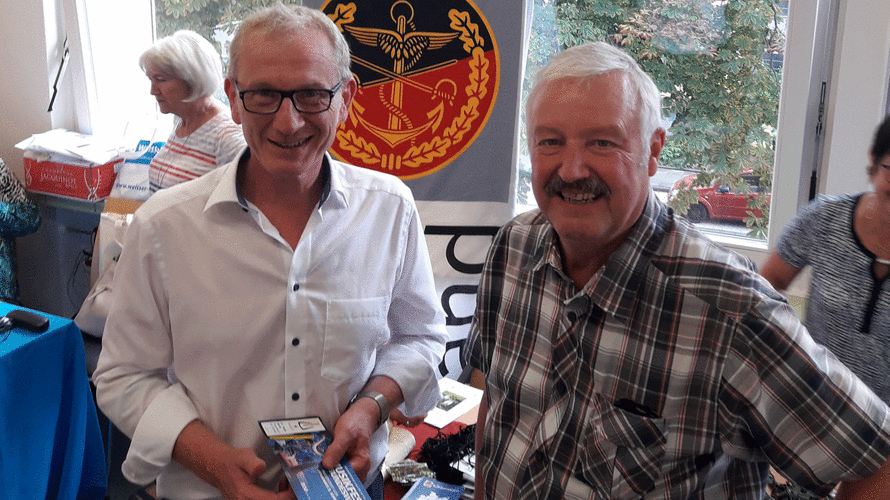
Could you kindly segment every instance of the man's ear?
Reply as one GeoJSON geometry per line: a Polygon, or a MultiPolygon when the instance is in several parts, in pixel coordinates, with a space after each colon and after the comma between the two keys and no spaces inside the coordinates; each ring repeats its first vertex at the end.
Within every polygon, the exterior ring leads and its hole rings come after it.
{"type": "Polygon", "coordinates": [[[345,123],[348,117],[352,101],[357,91],[357,85],[354,78],[351,78],[343,84],[340,91],[343,100],[343,104],[339,112],[338,123],[340,124],[345,123]]]}
{"type": "Polygon", "coordinates": [[[660,128],[655,131],[650,139],[650,152],[648,161],[649,177],[653,176],[656,172],[658,167],[658,162],[661,151],[665,143],[666,137],[665,129],[660,128]]]}
{"type": "Polygon", "coordinates": [[[239,104],[240,100],[237,95],[237,89],[234,83],[229,77],[224,80],[224,90],[228,98],[230,107],[232,120],[239,125],[241,125],[239,104]]]}

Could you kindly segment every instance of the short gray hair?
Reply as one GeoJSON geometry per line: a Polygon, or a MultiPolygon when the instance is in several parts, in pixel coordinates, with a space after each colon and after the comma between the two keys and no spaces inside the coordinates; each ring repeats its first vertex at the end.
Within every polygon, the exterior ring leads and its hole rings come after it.
{"type": "Polygon", "coordinates": [[[213,95],[220,87],[222,80],[222,66],[219,54],[212,44],[199,34],[188,30],[180,30],[169,36],[160,39],[140,56],[139,64],[144,72],[148,64],[154,65],[160,70],[184,81],[190,89],[190,94],[185,101],[193,101],[200,98],[213,95]]]}
{"type": "Polygon", "coordinates": [[[661,93],[650,76],[642,70],[633,58],[624,51],[605,42],[596,41],[569,48],[556,55],[535,75],[527,102],[530,106],[540,93],[542,88],[547,84],[559,79],[568,77],[582,80],[590,78],[612,71],[620,71],[628,76],[638,95],[638,110],[644,140],[646,144],[653,133],[662,126],[661,103],[661,93]]]}
{"type": "Polygon", "coordinates": [[[314,29],[325,35],[330,42],[334,52],[334,62],[338,68],[340,80],[351,78],[349,45],[337,26],[326,14],[319,10],[297,5],[286,5],[279,3],[270,7],[264,8],[255,12],[241,22],[230,45],[230,54],[227,74],[228,78],[234,80],[236,73],[238,61],[245,39],[255,32],[263,32],[268,34],[293,35],[308,29],[314,29]]]}

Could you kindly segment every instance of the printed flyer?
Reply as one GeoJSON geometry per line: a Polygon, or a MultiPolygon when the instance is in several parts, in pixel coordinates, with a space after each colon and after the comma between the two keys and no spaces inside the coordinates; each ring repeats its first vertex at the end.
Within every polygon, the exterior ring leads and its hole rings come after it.
{"type": "Polygon", "coordinates": [[[345,457],[334,470],[329,471],[321,466],[322,457],[333,438],[318,417],[306,417],[306,418],[260,421],[260,425],[268,439],[269,444],[279,459],[291,486],[299,500],[304,500],[329,498],[336,500],[371,500],[366,490],[345,457]]]}

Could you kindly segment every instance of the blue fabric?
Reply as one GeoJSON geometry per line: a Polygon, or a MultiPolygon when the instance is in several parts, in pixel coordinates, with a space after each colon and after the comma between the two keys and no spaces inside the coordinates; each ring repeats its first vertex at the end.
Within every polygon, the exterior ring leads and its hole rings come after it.
{"type": "MultiPolygon", "coordinates": [[[[107,485],[107,469],[96,409],[86,373],[84,348],[81,333],[71,320],[41,313],[50,319],[50,329],[43,333],[31,333],[21,328],[14,328],[6,340],[0,342],[0,499],[55,499],[87,500],[104,498],[107,485]]],[[[0,304],[0,316],[17,307],[8,304],[0,304]]]]}
{"type": "Polygon", "coordinates": [[[39,208],[27,197],[24,187],[5,165],[4,161],[0,157],[0,300],[8,302],[18,302],[19,292],[16,276],[15,239],[36,232],[41,224],[41,218],[39,208]]]}

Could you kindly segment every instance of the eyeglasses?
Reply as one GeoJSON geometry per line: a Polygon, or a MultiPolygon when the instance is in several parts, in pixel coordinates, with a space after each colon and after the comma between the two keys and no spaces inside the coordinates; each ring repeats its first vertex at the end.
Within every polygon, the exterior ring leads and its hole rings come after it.
{"type": "Polygon", "coordinates": [[[281,91],[269,89],[246,90],[237,92],[246,111],[256,114],[268,115],[277,113],[286,96],[293,104],[295,109],[304,114],[315,114],[324,112],[330,108],[333,98],[343,85],[343,79],[333,89],[306,89],[291,91],[281,91]]]}

